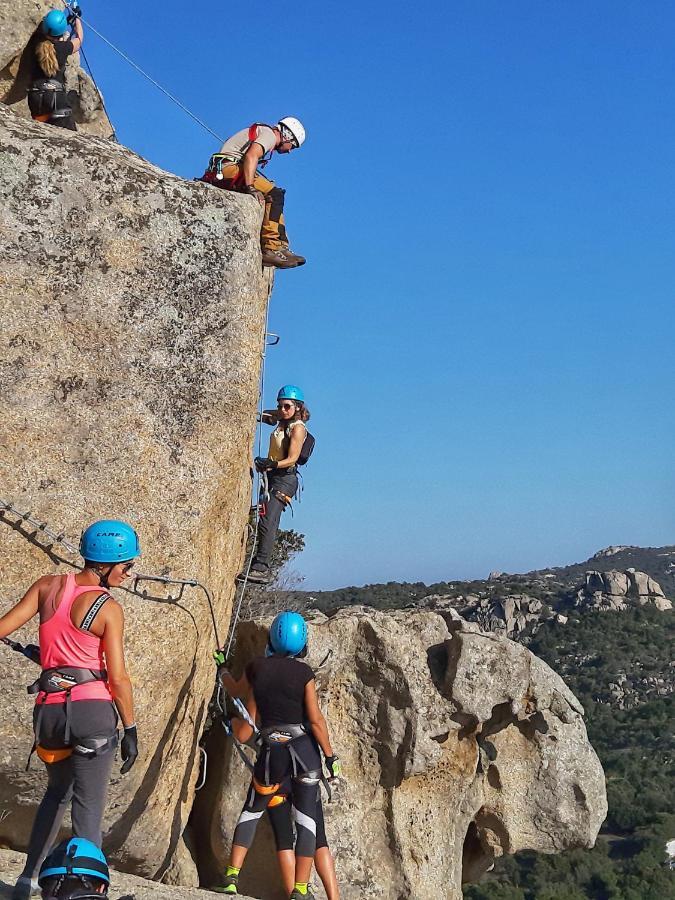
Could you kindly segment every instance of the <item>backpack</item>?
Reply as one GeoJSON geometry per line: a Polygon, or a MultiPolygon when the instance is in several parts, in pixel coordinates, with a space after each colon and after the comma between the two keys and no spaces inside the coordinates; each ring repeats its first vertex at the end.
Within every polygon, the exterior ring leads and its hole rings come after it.
{"type": "Polygon", "coordinates": [[[308,430],[296,465],[303,466],[307,463],[313,452],[316,442],[313,435],[308,430]]]}

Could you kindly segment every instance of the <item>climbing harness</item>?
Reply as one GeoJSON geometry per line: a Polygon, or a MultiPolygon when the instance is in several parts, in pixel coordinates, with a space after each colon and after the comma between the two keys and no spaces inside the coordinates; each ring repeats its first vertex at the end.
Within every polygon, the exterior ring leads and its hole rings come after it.
{"type": "Polygon", "coordinates": [[[291,761],[294,780],[310,785],[322,783],[327,793],[328,802],[332,802],[332,791],[329,783],[322,769],[308,769],[302,757],[293,746],[294,742],[310,734],[304,724],[288,725],[274,726],[263,729],[259,733],[259,740],[262,746],[265,770],[264,786],[270,787],[270,760],[271,752],[274,747],[283,747],[288,751],[291,761]]]}
{"type": "MultiPolygon", "coordinates": [[[[27,687],[27,692],[32,695],[42,692],[46,695],[57,693],[66,693],[66,719],[64,739],[68,746],[56,749],[42,747],[39,742],[42,718],[45,704],[44,700],[37,703],[37,714],[35,724],[35,737],[27,760],[26,772],[29,768],[34,751],[44,763],[49,764],[62,761],[74,754],[90,758],[117,747],[118,735],[106,738],[89,738],[80,740],[76,745],[70,747],[71,703],[71,690],[78,685],[107,680],[107,672],[75,667],[62,666],[43,670],[38,678],[27,687]]],[[[40,666],[40,650],[37,644],[24,645],[4,637],[1,641],[15,651],[21,653],[34,663],[40,666]]]]}
{"type": "Polygon", "coordinates": [[[177,98],[146,72],[125,53],[120,48],[116,46],[95,28],[89,21],[81,17],[84,24],[106,44],[141,75],[159,90],[192,119],[206,131],[222,143],[224,139],[214,131],[177,98]]]}
{"type": "MultiPolygon", "coordinates": [[[[245,190],[243,171],[240,169],[234,177],[227,179],[227,183],[220,183],[226,181],[223,172],[223,167],[232,165],[239,166],[250,146],[256,141],[258,126],[264,123],[253,123],[248,130],[248,139],[239,152],[239,156],[235,156],[220,152],[212,154],[206,171],[200,180],[206,183],[231,190],[245,190]]],[[[274,151],[268,151],[258,160],[256,168],[261,170],[265,168],[271,159],[274,151]]]]}

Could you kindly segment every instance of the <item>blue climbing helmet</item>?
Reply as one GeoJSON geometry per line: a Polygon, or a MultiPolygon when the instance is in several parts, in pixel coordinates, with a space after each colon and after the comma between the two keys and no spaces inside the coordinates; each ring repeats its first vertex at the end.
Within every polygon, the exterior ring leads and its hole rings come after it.
{"type": "Polygon", "coordinates": [[[50,36],[57,37],[61,37],[66,31],[68,27],[67,17],[64,11],[55,9],[49,12],[42,20],[42,26],[45,33],[50,36]]]}
{"type": "Polygon", "coordinates": [[[138,536],[134,529],[126,523],[118,520],[99,520],[84,530],[81,537],[79,551],[83,558],[88,561],[102,563],[116,563],[131,560],[139,556],[141,551],[138,536]]]}
{"type": "Polygon", "coordinates": [[[84,838],[74,837],[60,843],[46,858],[40,870],[38,882],[42,890],[42,896],[51,900],[82,900],[106,896],[110,880],[108,865],[104,854],[95,844],[84,838]]]}
{"type": "Polygon", "coordinates": [[[296,401],[304,404],[305,400],[304,393],[301,388],[295,385],[285,385],[278,391],[277,400],[283,400],[281,399],[296,401]]]}
{"type": "Polygon", "coordinates": [[[269,645],[273,652],[290,656],[297,656],[305,649],[307,642],[307,626],[303,616],[296,612],[287,611],[277,615],[273,621],[269,633],[269,645]]]}

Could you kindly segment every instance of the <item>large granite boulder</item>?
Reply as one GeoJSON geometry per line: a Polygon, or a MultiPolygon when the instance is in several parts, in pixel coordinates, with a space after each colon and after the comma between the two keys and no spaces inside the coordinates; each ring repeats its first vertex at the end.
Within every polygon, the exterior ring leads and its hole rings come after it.
{"type": "MultiPolygon", "coordinates": [[[[35,45],[38,37],[37,29],[43,17],[51,8],[64,8],[61,2],[50,0],[0,0],[0,102],[12,107],[13,111],[25,118],[30,118],[26,96],[30,82],[35,45]]],[[[86,133],[109,137],[113,132],[113,128],[106,115],[102,98],[88,73],[80,65],[80,53],[69,58],[66,70],[66,87],[78,129],[86,133]]]]}
{"type": "Polygon", "coordinates": [[[602,572],[593,570],[586,572],[584,586],[577,592],[577,605],[604,610],[623,610],[633,601],[643,605],[651,604],[661,611],[672,609],[672,602],[666,598],[658,582],[645,573],[629,568],[623,572],[612,570],[602,572]]]}
{"type": "MultiPolygon", "coordinates": [[[[262,270],[259,245],[260,206],[251,198],[188,182],[153,167],[119,144],[25,121],[0,108],[0,498],[46,522],[76,543],[82,527],[99,517],[119,517],[134,523],[142,537],[142,571],[198,579],[211,588],[221,640],[227,631],[234,576],[241,561],[250,500],[249,456],[254,427],[269,280],[262,270]]],[[[197,747],[213,682],[214,633],[203,591],[145,584],[149,597],[120,593],[126,613],[128,660],[135,687],[141,752],[139,761],[128,777],[114,777],[106,820],[106,846],[121,866],[144,875],[160,878],[169,867],[190,810],[197,771],[197,747]]],[[[0,824],[0,841],[23,847],[44,782],[40,763],[27,775],[23,770],[31,738],[31,702],[23,686],[36,675],[29,662],[0,648],[0,809],[11,812],[0,824]]],[[[77,558],[45,537],[7,511],[0,516],[0,607],[4,612],[40,574],[70,571],[77,558]]],[[[23,638],[35,637],[35,625],[25,628],[23,638]]]]}
{"type": "MultiPolygon", "coordinates": [[[[310,624],[310,664],[318,666],[330,649],[333,653],[317,677],[334,747],[343,759],[345,774],[331,804],[325,804],[328,834],[336,857],[343,896],[348,900],[419,896],[417,885],[424,885],[424,896],[460,900],[462,882],[476,880],[500,855],[530,849],[551,853],[574,847],[592,847],[607,810],[603,771],[586,735],[581,706],[559,676],[524,647],[501,636],[484,633],[453,611],[444,616],[431,612],[380,613],[358,608],[310,624]]],[[[226,859],[231,835],[245,795],[249,774],[216,724],[209,737],[208,783],[197,798],[189,834],[205,884],[215,879],[226,859]]],[[[255,897],[282,898],[266,825],[243,872],[242,888],[255,897]]],[[[265,623],[244,623],[238,631],[237,660],[240,665],[265,646],[265,623]]]]}

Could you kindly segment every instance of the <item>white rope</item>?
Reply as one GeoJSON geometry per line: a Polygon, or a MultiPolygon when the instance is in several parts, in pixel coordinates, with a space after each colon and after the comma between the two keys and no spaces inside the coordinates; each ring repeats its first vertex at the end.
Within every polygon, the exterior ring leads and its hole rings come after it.
{"type": "Polygon", "coordinates": [[[205,130],[213,136],[222,144],[225,140],[214,131],[177,98],[146,72],[125,53],[121,49],[116,46],[103,35],[87,20],[81,19],[94,34],[95,34],[126,61],[131,66],[158,89],[205,130]]]}

